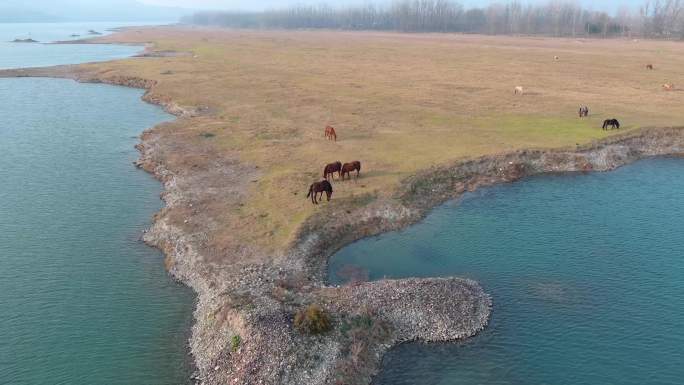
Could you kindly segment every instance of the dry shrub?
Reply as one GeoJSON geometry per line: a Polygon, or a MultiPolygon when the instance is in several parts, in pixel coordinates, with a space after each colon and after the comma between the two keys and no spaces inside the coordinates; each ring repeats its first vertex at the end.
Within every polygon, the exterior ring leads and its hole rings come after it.
{"type": "Polygon", "coordinates": [[[390,329],[386,322],[380,319],[371,309],[363,307],[358,314],[345,321],[341,328],[343,333],[346,337],[346,357],[339,362],[336,367],[337,377],[335,383],[337,385],[355,385],[366,384],[370,378],[374,362],[376,358],[373,351],[374,346],[387,340],[390,335],[390,329]]]}
{"type": "Polygon", "coordinates": [[[294,322],[295,328],[304,333],[313,334],[319,334],[327,332],[331,329],[331,321],[329,315],[318,305],[313,304],[299,310],[295,315],[294,322]]]}

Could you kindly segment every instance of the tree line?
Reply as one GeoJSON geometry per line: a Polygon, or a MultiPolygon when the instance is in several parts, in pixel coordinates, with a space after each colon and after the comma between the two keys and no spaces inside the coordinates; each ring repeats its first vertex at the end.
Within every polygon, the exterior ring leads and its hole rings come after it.
{"type": "Polygon", "coordinates": [[[540,35],[564,37],[632,37],[684,39],[684,0],[649,0],[637,9],[622,7],[614,14],[586,9],[571,1],[551,1],[542,5],[534,5],[516,1],[505,3],[494,3],[484,7],[466,8],[458,2],[447,0],[397,0],[388,5],[380,6],[369,4],[361,6],[333,7],[327,5],[299,6],[256,12],[200,12],[184,19],[185,23],[243,28],[315,29],[372,30],[411,32],[451,32],[502,35],[540,35]]]}

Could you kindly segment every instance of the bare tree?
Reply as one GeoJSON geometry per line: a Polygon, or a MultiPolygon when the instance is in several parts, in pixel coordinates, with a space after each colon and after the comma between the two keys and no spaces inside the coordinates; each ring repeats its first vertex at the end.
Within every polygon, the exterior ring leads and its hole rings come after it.
{"type": "Polygon", "coordinates": [[[396,0],[390,4],[379,6],[368,4],[362,6],[334,7],[324,5],[316,6],[298,6],[261,12],[200,12],[184,21],[191,23],[205,25],[217,25],[244,28],[316,28],[362,30],[392,30],[408,32],[452,32],[498,34],[519,34],[575,37],[579,36],[610,37],[642,36],[656,38],[684,38],[684,0],[647,0],[636,14],[625,7],[619,9],[615,15],[584,9],[575,0],[553,0],[541,5],[524,4],[519,0],[514,0],[504,3],[494,3],[484,7],[466,9],[460,4],[451,0],[396,0]]]}

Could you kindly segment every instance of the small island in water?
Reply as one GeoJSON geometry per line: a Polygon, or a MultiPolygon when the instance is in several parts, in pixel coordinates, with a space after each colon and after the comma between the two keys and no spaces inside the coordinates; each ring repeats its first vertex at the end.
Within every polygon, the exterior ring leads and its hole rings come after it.
{"type": "Polygon", "coordinates": [[[14,43],[37,43],[40,42],[31,38],[17,38],[12,41],[14,43]]]}

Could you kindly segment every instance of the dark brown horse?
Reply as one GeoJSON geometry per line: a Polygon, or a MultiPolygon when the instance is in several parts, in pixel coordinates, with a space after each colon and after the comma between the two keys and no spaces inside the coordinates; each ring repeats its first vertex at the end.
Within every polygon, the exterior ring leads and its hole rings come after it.
{"type": "Polygon", "coordinates": [[[646,67],[646,69],[650,70],[654,70],[654,66],[651,64],[647,64],[646,67]]]}
{"type": "Polygon", "coordinates": [[[311,184],[307,197],[311,196],[312,203],[318,204],[319,199],[317,196],[320,192],[320,198],[322,201],[323,193],[325,192],[327,196],[327,201],[330,201],[333,192],[332,185],[326,180],[325,180],[311,184]]]}
{"type": "Polygon", "coordinates": [[[612,129],[620,129],[620,124],[618,120],[616,119],[608,119],[606,120],[605,120],[602,127],[604,130],[608,130],[609,125],[612,129]]]}
{"type": "Polygon", "coordinates": [[[353,162],[343,164],[342,166],[341,173],[342,179],[343,181],[345,177],[345,173],[351,180],[350,172],[355,171],[356,171],[356,176],[358,179],[361,167],[361,163],[358,161],[351,161],[353,162]]]}
{"type": "Polygon", "coordinates": [[[339,161],[332,163],[326,165],[324,169],[323,175],[324,179],[326,179],[327,181],[329,174],[334,180],[334,173],[338,171],[338,176],[341,177],[341,173],[342,163],[339,161]]]}
{"type": "Polygon", "coordinates": [[[336,141],[337,137],[335,129],[331,126],[327,125],[325,129],[325,138],[327,139],[336,141]]]}

